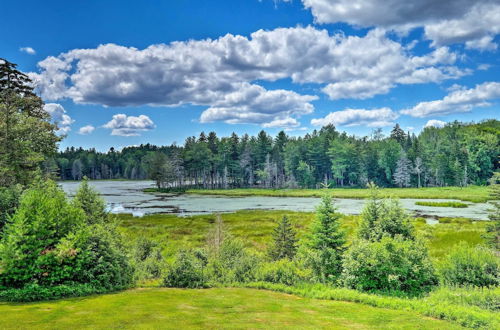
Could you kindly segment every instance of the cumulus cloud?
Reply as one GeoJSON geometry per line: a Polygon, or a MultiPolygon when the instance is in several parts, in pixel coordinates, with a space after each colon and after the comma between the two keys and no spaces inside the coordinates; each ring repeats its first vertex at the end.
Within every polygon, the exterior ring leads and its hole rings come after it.
{"type": "Polygon", "coordinates": [[[30,55],[35,55],[36,53],[36,51],[31,47],[21,47],[19,50],[22,52],[26,53],[30,55]]]}
{"type": "Polygon", "coordinates": [[[340,111],[332,112],[323,118],[313,119],[311,120],[311,124],[317,126],[324,126],[332,123],[335,126],[354,126],[365,125],[369,127],[384,127],[393,125],[393,121],[398,118],[398,114],[389,108],[385,107],[371,110],[361,109],[347,109],[340,111]]]}
{"type": "Polygon", "coordinates": [[[434,120],[430,120],[423,126],[426,127],[439,127],[437,128],[443,127],[447,124],[446,122],[438,120],[436,120],[432,119],[434,120]]]}
{"type": "Polygon", "coordinates": [[[356,26],[369,27],[380,27],[402,31],[407,31],[415,27],[423,27],[427,38],[432,40],[434,46],[446,45],[456,43],[465,43],[466,47],[487,50],[495,49],[497,45],[493,43],[494,36],[500,33],[500,2],[496,0],[421,0],[417,1],[399,0],[302,0],[305,7],[310,9],[317,23],[326,23],[345,22],[356,26]]]}
{"type": "Polygon", "coordinates": [[[446,96],[440,100],[421,102],[412,108],[401,110],[401,113],[415,117],[423,117],[445,115],[453,113],[468,112],[477,107],[484,107],[490,105],[489,100],[497,99],[500,98],[500,82],[485,82],[471,89],[465,89],[462,87],[455,88],[446,96]]]}
{"type": "Polygon", "coordinates": [[[50,114],[53,122],[58,126],[58,132],[62,134],[67,134],[71,129],[71,125],[75,121],[68,115],[67,115],[66,111],[62,105],[55,103],[48,103],[44,105],[44,110],[50,114]]]}
{"type": "Polygon", "coordinates": [[[468,73],[455,68],[456,55],[444,47],[423,56],[413,56],[400,44],[386,37],[383,31],[375,29],[363,37],[334,34],[310,27],[280,28],[269,31],[260,30],[247,37],[228,34],[218,39],[195,40],[152,45],[143,50],[111,44],[101,45],[94,49],[75,49],[55,57],[49,57],[39,63],[40,72],[30,74],[44,98],[51,99],[69,98],[78,103],[91,103],[109,106],[134,106],[146,104],[156,106],[178,106],[184,104],[194,104],[208,107],[199,120],[203,122],[219,120],[231,123],[254,123],[270,125],[286,121],[294,125],[299,116],[313,111],[312,96],[284,90],[267,90],[255,83],[259,81],[274,81],[288,78],[294,83],[307,83],[318,84],[331,99],[350,98],[366,98],[385,93],[398,84],[426,83],[458,78],[468,73]],[[259,95],[256,99],[248,94],[259,95]],[[265,106],[260,100],[268,101],[265,106]]]}
{"type": "Polygon", "coordinates": [[[214,105],[203,112],[200,118],[200,122],[205,122],[222,121],[233,124],[238,123],[264,123],[263,127],[282,127],[299,126],[298,121],[292,116],[300,116],[306,114],[312,113],[314,108],[309,102],[317,99],[317,96],[301,95],[292,91],[282,90],[274,90],[270,91],[256,85],[252,85],[244,83],[239,87],[237,91],[224,95],[220,100],[215,101],[214,105]]]}
{"type": "Polygon", "coordinates": [[[82,127],[81,127],[78,132],[81,135],[88,135],[92,133],[95,129],[95,127],[91,125],[87,125],[82,127]]]}
{"type": "Polygon", "coordinates": [[[137,116],[128,116],[124,114],[115,114],[109,122],[102,126],[112,130],[111,135],[122,136],[138,136],[142,132],[148,131],[153,129],[156,127],[152,120],[148,116],[144,115],[137,116]]]}

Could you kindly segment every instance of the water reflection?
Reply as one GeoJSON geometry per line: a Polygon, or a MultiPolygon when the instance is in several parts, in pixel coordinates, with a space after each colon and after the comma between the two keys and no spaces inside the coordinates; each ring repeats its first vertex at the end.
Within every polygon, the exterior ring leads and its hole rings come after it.
{"type": "MultiPolygon", "coordinates": [[[[221,212],[231,212],[252,209],[301,211],[309,212],[313,211],[320,200],[319,198],[281,197],[264,197],[260,196],[242,197],[209,196],[195,195],[150,194],[142,192],[143,189],[154,186],[152,181],[91,181],[91,185],[100,192],[107,203],[109,211],[113,213],[130,213],[138,217],[151,213],[167,213],[183,215],[188,215],[221,212]]],[[[457,209],[444,207],[432,207],[415,205],[416,199],[402,199],[401,202],[404,207],[416,215],[426,218],[447,217],[465,217],[476,220],[487,220],[489,204],[485,203],[468,203],[468,208],[457,209]]],[[[365,201],[357,199],[334,199],[339,211],[345,214],[360,214],[365,201]]],[[[78,188],[79,182],[61,182],[61,186],[70,196],[74,195],[78,188]]]]}

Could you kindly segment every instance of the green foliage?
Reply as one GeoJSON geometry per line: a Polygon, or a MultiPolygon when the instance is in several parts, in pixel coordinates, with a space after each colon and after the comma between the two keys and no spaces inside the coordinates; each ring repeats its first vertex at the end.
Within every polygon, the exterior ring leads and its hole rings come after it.
{"type": "Polygon", "coordinates": [[[73,200],[76,207],[81,208],[84,212],[86,216],[86,220],[88,224],[92,224],[105,223],[109,221],[108,217],[110,217],[106,211],[106,206],[104,200],[100,197],[99,193],[92,188],[89,184],[87,178],[84,178],[73,200]]]}
{"type": "Polygon", "coordinates": [[[443,283],[447,285],[468,286],[495,286],[500,284],[500,260],[494,252],[484,247],[471,247],[464,243],[455,246],[446,258],[442,262],[439,267],[439,272],[443,283]]]}
{"type": "Polygon", "coordinates": [[[199,251],[182,249],[178,253],[174,262],[167,267],[166,274],[163,279],[163,286],[168,287],[191,288],[202,288],[208,286],[207,279],[207,275],[205,274],[205,270],[207,263],[205,255],[199,251]]]}
{"type": "Polygon", "coordinates": [[[297,242],[295,230],[293,229],[292,225],[287,216],[283,216],[277,226],[274,230],[273,235],[273,244],[269,252],[270,257],[274,260],[277,260],[285,258],[292,259],[294,258],[297,251],[297,242]]]}
{"type": "Polygon", "coordinates": [[[410,221],[410,216],[397,200],[391,199],[380,199],[378,189],[375,185],[370,184],[371,198],[367,202],[363,209],[361,222],[359,226],[358,235],[360,239],[375,241],[381,240],[384,236],[393,237],[400,236],[405,239],[414,239],[414,229],[410,221]]]}
{"type": "Polygon", "coordinates": [[[16,65],[0,57],[0,187],[10,187],[16,184],[28,185],[33,182],[44,160],[56,152],[57,143],[62,139],[56,135],[57,126],[50,123],[50,116],[43,108],[43,102],[33,91],[32,82],[27,75],[17,70],[16,65]]]}
{"type": "Polygon", "coordinates": [[[500,251],[500,172],[496,172],[490,180],[490,196],[493,201],[491,203],[493,207],[490,211],[489,218],[491,222],[487,227],[484,237],[486,240],[488,245],[497,251],[500,251]]]}
{"type": "Polygon", "coordinates": [[[208,262],[207,268],[208,274],[212,283],[220,283],[224,284],[248,282],[253,280],[260,261],[258,257],[245,248],[243,243],[239,240],[226,238],[221,245],[218,253],[210,256],[208,262]]]}
{"type": "Polygon", "coordinates": [[[161,247],[158,243],[145,237],[141,236],[136,243],[133,250],[133,259],[135,266],[135,278],[140,281],[161,278],[164,266],[164,259],[162,254],[161,247]]]}
{"type": "Polygon", "coordinates": [[[467,208],[468,206],[467,204],[458,202],[435,202],[423,201],[422,201],[415,202],[416,205],[434,207],[443,207],[462,208],[467,208]]]}
{"type": "Polygon", "coordinates": [[[23,194],[18,208],[11,218],[11,222],[6,228],[0,246],[0,288],[4,290],[14,289],[29,290],[31,286],[36,285],[47,289],[33,289],[42,292],[50,292],[51,287],[89,285],[97,292],[110,291],[125,288],[132,285],[133,270],[125,253],[120,238],[113,224],[103,224],[87,225],[88,220],[84,211],[73,203],[68,202],[62,190],[53,182],[40,183],[23,194]]]}
{"type": "Polygon", "coordinates": [[[293,261],[285,258],[277,261],[264,263],[260,266],[257,272],[256,279],[260,281],[288,285],[293,285],[311,280],[313,275],[310,269],[305,268],[296,261],[293,261]]]}
{"type": "Polygon", "coordinates": [[[440,286],[431,292],[431,293],[425,300],[433,302],[437,304],[449,304],[465,306],[474,306],[485,310],[496,311],[496,312],[500,311],[500,287],[477,287],[473,286],[455,287],[450,287],[440,286]]]}
{"type": "Polygon", "coordinates": [[[343,263],[343,272],[341,278],[342,283],[347,287],[363,291],[396,293],[403,292],[412,295],[416,295],[429,291],[437,282],[437,278],[425,247],[421,241],[404,240],[397,238],[384,237],[379,241],[372,242],[364,240],[354,242],[346,254],[343,263]]]}
{"type": "Polygon", "coordinates": [[[342,216],[337,212],[330,195],[326,194],[322,197],[320,205],[316,208],[316,218],[312,225],[311,243],[311,248],[315,253],[319,263],[315,263],[319,267],[324,280],[334,280],[341,272],[341,262],[345,247],[346,240],[344,231],[340,228],[340,220],[342,216]]]}
{"type": "Polygon", "coordinates": [[[18,185],[8,188],[4,187],[0,187],[0,238],[4,227],[8,222],[8,217],[13,214],[15,210],[18,206],[22,190],[20,186],[18,185]]]}

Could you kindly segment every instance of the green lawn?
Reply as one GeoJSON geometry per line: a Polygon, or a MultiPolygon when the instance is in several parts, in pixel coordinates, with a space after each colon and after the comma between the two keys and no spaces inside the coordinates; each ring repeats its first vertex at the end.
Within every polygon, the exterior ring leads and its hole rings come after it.
{"type": "MultiPolygon", "coordinates": [[[[167,252],[173,252],[180,247],[202,247],[206,242],[206,236],[210,227],[215,222],[215,215],[200,215],[184,217],[178,217],[174,215],[154,214],[140,218],[129,215],[120,215],[120,230],[127,236],[127,241],[132,242],[140,235],[160,241],[164,245],[167,252]]],[[[245,210],[233,213],[221,214],[222,218],[232,235],[243,240],[247,245],[260,251],[264,251],[271,239],[273,230],[276,225],[276,221],[284,215],[288,216],[297,230],[299,238],[303,238],[309,230],[310,223],[314,218],[314,213],[286,211],[245,210]]],[[[434,225],[426,225],[422,218],[414,221],[417,232],[422,236],[427,239],[431,256],[440,257],[448,253],[453,246],[462,240],[474,245],[482,243],[481,235],[484,234],[486,222],[482,221],[473,222],[466,219],[460,219],[446,218],[447,222],[434,225]]],[[[342,217],[343,226],[352,239],[360,217],[351,215],[342,217]]]]}
{"type": "MultiPolygon", "coordinates": [[[[487,186],[470,186],[466,187],[441,187],[419,188],[380,188],[381,196],[391,196],[401,198],[430,199],[455,199],[464,201],[479,202],[485,202],[489,198],[487,186]]],[[[210,195],[239,196],[264,196],[287,197],[321,197],[326,189],[231,189],[226,190],[220,189],[215,190],[194,189],[186,191],[188,193],[210,195]]],[[[360,188],[336,188],[334,189],[327,189],[328,192],[337,198],[368,198],[371,190],[360,188]]]]}
{"type": "Polygon", "coordinates": [[[304,298],[276,292],[248,289],[208,289],[198,290],[176,289],[147,289],[131,290],[114,294],[68,299],[58,301],[21,304],[0,303],[0,329],[78,329],[82,328],[97,329],[123,328],[144,329],[173,328],[181,329],[190,328],[238,328],[353,329],[454,329],[459,327],[452,323],[421,316],[412,312],[372,307],[354,303],[304,298]]]}

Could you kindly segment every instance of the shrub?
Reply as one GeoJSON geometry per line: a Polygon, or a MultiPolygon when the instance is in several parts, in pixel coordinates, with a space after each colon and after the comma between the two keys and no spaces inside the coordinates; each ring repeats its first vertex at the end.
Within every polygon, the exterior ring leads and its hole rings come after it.
{"type": "Polygon", "coordinates": [[[257,268],[260,261],[258,257],[244,248],[244,244],[238,240],[227,237],[221,245],[218,253],[210,255],[208,261],[208,268],[209,276],[212,282],[225,284],[241,282],[242,283],[254,280],[257,268]]]}
{"type": "Polygon", "coordinates": [[[294,285],[298,283],[307,281],[311,279],[312,275],[312,271],[308,269],[301,268],[297,262],[286,259],[282,259],[274,262],[265,263],[261,266],[257,272],[256,280],[263,281],[273,283],[289,285],[294,285]]]}
{"type": "Polygon", "coordinates": [[[141,236],[137,241],[133,251],[133,259],[135,264],[136,278],[138,280],[144,280],[161,278],[164,265],[164,259],[161,252],[161,248],[158,243],[149,239],[141,236]]]}
{"type": "MultiPolygon", "coordinates": [[[[133,270],[125,253],[120,237],[112,223],[88,225],[85,212],[73,203],[69,203],[61,189],[53,182],[46,182],[26,191],[22,197],[18,208],[11,218],[12,223],[6,228],[4,237],[0,243],[0,288],[10,291],[14,289],[27,290],[35,286],[39,292],[48,292],[54,288],[79,287],[83,284],[87,289],[92,287],[95,293],[125,288],[132,285],[133,270]]],[[[53,289],[63,293],[63,289],[53,289]]]]}
{"type": "Polygon", "coordinates": [[[190,250],[180,250],[177,254],[175,261],[170,265],[168,266],[165,277],[163,279],[163,286],[168,287],[191,288],[203,288],[208,286],[205,272],[206,264],[206,258],[203,257],[204,254],[200,251],[190,250]]]}
{"type": "Polygon", "coordinates": [[[346,287],[365,291],[394,293],[399,292],[411,295],[416,295],[430,290],[437,282],[433,267],[429,259],[425,246],[419,241],[404,240],[399,237],[395,238],[385,237],[379,241],[373,242],[361,240],[354,243],[347,252],[343,264],[343,272],[340,280],[346,287]]]}
{"type": "Polygon", "coordinates": [[[497,255],[492,251],[484,247],[471,247],[464,243],[461,243],[454,247],[453,251],[443,260],[439,267],[439,271],[442,282],[448,285],[455,285],[460,286],[467,285],[483,287],[484,286],[494,286],[500,284],[500,261],[497,255]]]}

